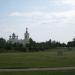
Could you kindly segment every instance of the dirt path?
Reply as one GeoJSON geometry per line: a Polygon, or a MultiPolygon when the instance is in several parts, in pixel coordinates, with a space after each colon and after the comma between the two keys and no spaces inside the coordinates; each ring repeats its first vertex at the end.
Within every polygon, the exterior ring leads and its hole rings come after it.
{"type": "Polygon", "coordinates": [[[74,70],[75,68],[75,67],[63,67],[59,68],[34,68],[22,69],[0,69],[0,72],[5,72],[18,71],[56,71],[69,70],[74,70]]]}

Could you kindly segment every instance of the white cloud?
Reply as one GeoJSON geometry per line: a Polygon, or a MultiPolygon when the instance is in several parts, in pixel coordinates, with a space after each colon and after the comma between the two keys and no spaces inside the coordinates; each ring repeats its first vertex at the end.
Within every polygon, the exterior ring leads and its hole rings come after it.
{"type": "Polygon", "coordinates": [[[49,2],[52,2],[58,5],[64,4],[68,4],[75,5],[75,0],[49,0],[49,2]]]}
{"type": "Polygon", "coordinates": [[[75,0],[62,0],[61,2],[65,4],[70,4],[74,5],[75,4],[75,0]]]}
{"type": "Polygon", "coordinates": [[[19,17],[17,16],[23,17],[27,17],[40,18],[52,19],[53,18],[70,18],[75,17],[75,10],[71,10],[69,11],[57,12],[43,12],[39,11],[27,12],[22,13],[20,12],[13,12],[8,15],[11,16],[16,16],[19,17]]]}
{"type": "Polygon", "coordinates": [[[15,16],[19,17],[17,16],[21,17],[25,17],[25,20],[27,18],[26,22],[27,22],[33,25],[33,24],[36,25],[40,25],[38,24],[43,25],[51,25],[51,24],[58,27],[65,27],[70,23],[75,23],[75,19],[74,21],[75,17],[75,10],[70,10],[70,11],[56,12],[44,12],[40,11],[26,12],[21,12],[23,13],[19,12],[14,12],[10,13],[10,16],[15,17],[15,16]]]}
{"type": "Polygon", "coordinates": [[[40,11],[26,12],[23,13],[19,12],[14,12],[9,15],[13,17],[14,16],[15,18],[15,16],[19,17],[17,16],[24,17],[25,17],[25,21],[27,24],[36,26],[41,25],[43,26],[46,25],[48,26],[49,25],[53,27],[53,26],[59,28],[63,28],[68,27],[69,24],[74,23],[75,23],[75,10],[70,11],[72,10],[68,11],[62,12],[52,12],[54,13],[50,12],[44,12],[40,11]],[[26,19],[27,17],[27,21],[26,19]]]}
{"type": "Polygon", "coordinates": [[[10,16],[23,16],[27,17],[38,16],[42,15],[42,12],[36,11],[38,12],[34,11],[32,12],[23,12],[25,13],[18,12],[14,12],[10,13],[9,17],[10,16]]]}

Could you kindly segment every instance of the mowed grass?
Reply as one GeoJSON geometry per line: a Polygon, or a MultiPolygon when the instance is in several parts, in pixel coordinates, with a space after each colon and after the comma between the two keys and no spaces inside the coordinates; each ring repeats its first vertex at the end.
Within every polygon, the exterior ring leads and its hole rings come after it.
{"type": "Polygon", "coordinates": [[[27,72],[0,72],[0,75],[75,75],[75,70],[71,70],[69,71],[37,71],[33,72],[35,71],[27,72]]]}
{"type": "Polygon", "coordinates": [[[38,52],[24,53],[0,53],[0,68],[28,68],[43,67],[69,67],[67,66],[71,67],[69,66],[75,66],[75,52],[74,51],[64,52],[64,55],[62,56],[57,56],[57,51],[52,51],[54,52],[50,51],[52,52],[48,51],[49,52],[45,51],[47,52],[38,52]]]}

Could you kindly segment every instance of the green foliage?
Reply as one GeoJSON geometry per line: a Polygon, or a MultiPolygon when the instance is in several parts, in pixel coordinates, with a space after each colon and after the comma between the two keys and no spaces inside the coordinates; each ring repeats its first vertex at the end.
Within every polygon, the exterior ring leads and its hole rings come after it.
{"type": "MultiPolygon", "coordinates": [[[[61,47],[66,48],[67,47],[70,52],[71,49],[69,48],[74,47],[75,47],[75,39],[74,37],[73,41],[69,41],[67,44],[58,42],[56,41],[52,41],[51,39],[45,42],[39,42],[39,43],[34,41],[31,37],[29,40],[29,43],[25,45],[25,46],[24,48],[23,44],[17,43],[12,44],[10,41],[10,43],[5,41],[7,40],[3,39],[5,38],[0,38],[0,52],[11,52],[13,50],[15,52],[33,52],[38,51],[36,52],[40,51],[44,51],[56,48],[63,48],[61,47]]],[[[58,52],[57,55],[62,54],[58,52]]]]}
{"type": "Polygon", "coordinates": [[[7,42],[5,48],[7,50],[11,50],[12,48],[12,44],[7,42]]]}
{"type": "Polygon", "coordinates": [[[75,39],[74,37],[73,41],[69,41],[67,44],[67,47],[75,47],[75,39]]]}
{"type": "Polygon", "coordinates": [[[6,42],[6,40],[2,38],[0,38],[0,48],[5,48],[6,42]]]}

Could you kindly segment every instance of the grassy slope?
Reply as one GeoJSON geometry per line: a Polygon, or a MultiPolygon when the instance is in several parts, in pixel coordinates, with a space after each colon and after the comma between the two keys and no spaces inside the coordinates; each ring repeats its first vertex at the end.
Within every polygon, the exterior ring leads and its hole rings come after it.
{"type": "Polygon", "coordinates": [[[36,67],[56,67],[71,66],[75,66],[75,52],[74,51],[72,52],[64,52],[64,56],[57,56],[57,52],[40,52],[26,53],[1,53],[0,56],[0,68],[21,68],[36,67]]]}
{"type": "Polygon", "coordinates": [[[40,72],[41,71],[33,72],[0,72],[0,75],[75,75],[75,71],[74,70],[72,71],[46,71],[42,72],[44,71],[40,72]]]}

